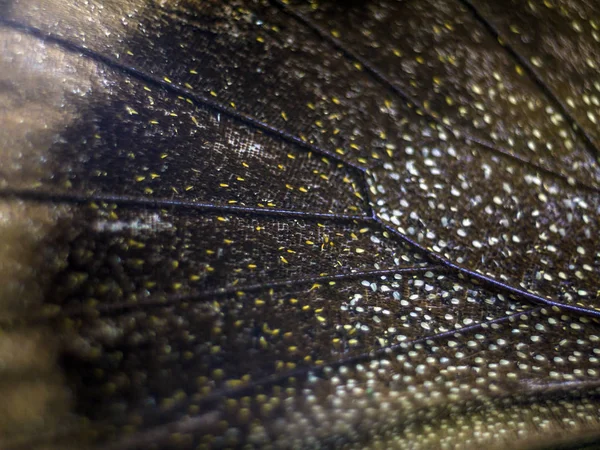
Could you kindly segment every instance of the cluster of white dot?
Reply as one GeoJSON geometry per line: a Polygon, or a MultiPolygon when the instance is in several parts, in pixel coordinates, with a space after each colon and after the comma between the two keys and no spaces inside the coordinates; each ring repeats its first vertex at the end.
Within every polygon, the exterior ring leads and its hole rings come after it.
{"type": "Polygon", "coordinates": [[[507,9],[495,2],[477,0],[473,3],[487,19],[501,30],[502,38],[512,45],[530,64],[536,75],[550,87],[565,106],[568,111],[584,129],[597,149],[600,145],[600,135],[598,131],[600,120],[600,42],[600,10],[595,2],[535,0],[515,4],[513,8],[507,9]]]}
{"type": "MultiPolygon", "coordinates": [[[[517,60],[513,58],[476,17],[458,2],[451,0],[413,2],[375,2],[368,8],[346,14],[334,6],[313,4],[309,7],[298,7],[314,21],[327,29],[346,46],[359,54],[415,100],[420,107],[438,122],[461,134],[466,134],[546,168],[572,177],[582,182],[600,186],[600,170],[584,141],[579,138],[569,122],[540,88],[517,60]],[[341,22],[349,20],[351,25],[341,22]]],[[[588,104],[599,102],[596,93],[584,96],[588,104]]],[[[414,116],[414,120],[420,121],[422,117],[414,116]]]]}
{"type": "Polygon", "coordinates": [[[391,448],[410,448],[417,443],[425,448],[443,446],[450,449],[462,442],[474,444],[502,438],[514,439],[531,438],[552,429],[576,430],[598,425],[597,413],[586,398],[596,395],[597,376],[600,368],[600,337],[597,326],[585,318],[576,319],[557,312],[542,310],[529,311],[503,322],[487,324],[476,330],[413,344],[409,343],[392,352],[384,352],[365,361],[334,367],[325,367],[323,375],[317,374],[279,386],[249,400],[247,407],[255,406],[268,421],[254,421],[250,428],[249,440],[257,444],[270,444],[277,448],[284,442],[307,446],[333,442],[349,445],[367,436],[388,442],[391,448]],[[565,394],[553,399],[551,394],[562,388],[565,394]],[[279,412],[277,417],[270,416],[275,408],[279,412]],[[592,387],[586,389],[586,383],[592,383],[592,387]]]}
{"type": "Polygon", "coordinates": [[[595,193],[574,187],[559,178],[532,170],[525,165],[518,165],[482,147],[448,138],[438,146],[406,147],[405,160],[386,164],[379,170],[374,170],[369,180],[373,203],[380,218],[394,226],[397,230],[433,252],[466,268],[522,289],[571,304],[598,310],[597,287],[600,283],[600,254],[594,245],[600,230],[600,201],[595,193]]]}

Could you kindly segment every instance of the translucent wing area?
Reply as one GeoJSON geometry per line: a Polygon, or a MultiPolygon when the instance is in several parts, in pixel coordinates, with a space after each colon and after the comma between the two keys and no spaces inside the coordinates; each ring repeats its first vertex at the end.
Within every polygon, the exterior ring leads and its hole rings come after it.
{"type": "MultiPolygon", "coordinates": [[[[503,48],[485,14],[502,19],[489,5],[436,2],[303,3],[256,1],[108,1],[72,2],[16,0],[0,3],[0,117],[7,126],[0,130],[0,225],[1,365],[0,438],[3,448],[62,448],[69,446],[118,449],[225,448],[546,448],[583,445],[600,439],[600,338],[598,288],[600,280],[598,170],[593,132],[568,106],[564,91],[522,61],[529,54],[520,47],[503,48]]],[[[575,67],[583,58],[576,54],[566,59],[575,67]]]]}

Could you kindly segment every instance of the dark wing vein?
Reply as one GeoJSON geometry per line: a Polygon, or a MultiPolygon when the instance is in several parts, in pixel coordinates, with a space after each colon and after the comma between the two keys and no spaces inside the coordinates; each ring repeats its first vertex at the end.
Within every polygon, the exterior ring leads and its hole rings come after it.
{"type": "Polygon", "coordinates": [[[97,305],[93,307],[71,307],[63,309],[60,313],[61,316],[73,316],[98,313],[103,314],[113,314],[131,310],[174,305],[185,303],[192,303],[207,299],[239,293],[244,294],[256,291],[262,291],[274,288],[291,287],[331,282],[335,281],[348,280],[398,274],[423,274],[429,272],[444,273],[444,267],[424,264],[419,266],[405,267],[400,266],[392,269],[368,270],[360,270],[355,272],[296,279],[276,280],[259,284],[245,285],[238,285],[231,287],[180,295],[163,296],[136,301],[97,305]]]}
{"type": "Polygon", "coordinates": [[[61,203],[88,204],[92,202],[108,203],[125,206],[133,206],[160,209],[170,208],[175,209],[188,209],[192,210],[222,212],[241,215],[248,214],[277,217],[296,217],[308,220],[329,220],[345,222],[349,221],[372,222],[372,217],[367,213],[363,215],[353,215],[282,209],[274,207],[253,207],[180,200],[148,197],[104,194],[91,194],[52,193],[43,191],[6,189],[0,189],[0,197],[28,200],[46,203],[61,203]]]}
{"type": "Polygon", "coordinates": [[[500,289],[504,291],[520,295],[537,303],[541,303],[550,306],[563,308],[575,312],[593,316],[600,316],[600,311],[596,309],[581,307],[553,300],[547,297],[542,296],[500,281],[464,266],[453,262],[449,259],[439,255],[415,241],[388,224],[376,215],[372,217],[383,228],[403,241],[424,252],[432,259],[439,262],[449,268],[465,274],[473,278],[483,281],[489,285],[500,289]]]}

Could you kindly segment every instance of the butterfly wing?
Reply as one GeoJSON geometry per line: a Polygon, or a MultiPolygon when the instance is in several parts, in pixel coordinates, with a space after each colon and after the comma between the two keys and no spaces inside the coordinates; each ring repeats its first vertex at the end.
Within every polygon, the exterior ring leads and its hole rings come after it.
{"type": "Polygon", "coordinates": [[[33,347],[17,373],[52,373],[37,380],[39,408],[6,424],[9,445],[27,444],[26,432],[36,430],[44,443],[77,438],[116,448],[307,447],[380,448],[533,448],[594,441],[598,436],[598,361],[597,288],[598,172],[593,131],[569,107],[563,90],[521,60],[522,48],[502,48],[487,17],[505,17],[481,6],[451,2],[371,2],[367,4],[248,2],[94,2],[69,4],[16,0],[3,6],[3,99],[9,131],[2,135],[8,163],[1,176],[7,229],[19,237],[7,249],[6,279],[18,280],[5,298],[30,298],[23,309],[8,304],[3,314],[25,334],[10,336],[33,347]],[[48,321],[61,332],[48,355],[58,351],[76,415],[54,413],[55,423],[44,423],[56,404],[68,404],[52,357],[45,372],[35,368],[48,321]]]}

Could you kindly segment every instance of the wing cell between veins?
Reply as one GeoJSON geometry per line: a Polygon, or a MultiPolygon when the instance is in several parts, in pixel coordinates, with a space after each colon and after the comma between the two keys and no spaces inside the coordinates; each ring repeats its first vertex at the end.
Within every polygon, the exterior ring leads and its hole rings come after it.
{"type": "MultiPolygon", "coordinates": [[[[242,206],[356,215],[365,214],[362,186],[363,180],[359,171],[300,148],[296,145],[267,135],[228,116],[190,103],[189,99],[178,97],[154,85],[151,90],[145,84],[99,64],[93,76],[93,90],[85,95],[66,95],[68,103],[78,111],[87,112],[68,129],[60,132],[60,137],[50,149],[46,164],[33,173],[23,171],[19,178],[11,174],[10,188],[60,194],[75,194],[83,197],[104,194],[136,196],[148,199],[172,199],[226,206],[242,206]]],[[[60,50],[55,45],[43,43],[31,37],[17,33],[4,29],[3,35],[7,42],[13,41],[15,51],[23,38],[41,54],[60,50]]],[[[66,64],[77,67],[77,55],[65,51],[61,56],[66,64]]],[[[75,84],[73,92],[89,90],[75,84]]],[[[26,57],[15,53],[12,57],[17,61],[26,57]]]]}
{"type": "MultiPolygon", "coordinates": [[[[206,394],[240,384],[252,386],[254,380],[281,371],[294,373],[295,368],[317,369],[331,358],[344,360],[353,354],[370,353],[370,349],[437,333],[447,332],[528,309],[526,305],[500,295],[490,295],[476,286],[449,278],[432,268],[424,273],[401,273],[373,277],[366,274],[357,280],[338,280],[334,283],[315,283],[302,289],[300,284],[250,293],[225,293],[169,306],[140,307],[87,324],[86,315],[78,322],[84,337],[74,344],[73,352],[85,361],[87,353],[102,349],[101,362],[95,359],[90,362],[89,373],[82,378],[83,402],[107,401],[106,405],[94,409],[98,419],[126,420],[130,413],[147,404],[148,398],[167,398],[176,407],[198,390],[206,394]],[[104,383],[116,386],[115,398],[127,394],[128,413],[114,414],[114,398],[106,397],[104,383]],[[128,379],[148,368],[160,365],[133,385],[117,383],[126,372],[128,379]],[[230,353],[259,352],[248,369],[230,353]],[[99,365],[113,368],[107,375],[112,380],[93,379],[99,365]],[[189,330],[204,330],[216,334],[206,338],[189,336],[189,330]],[[206,380],[207,388],[199,385],[193,374],[213,373],[206,380]],[[257,362],[267,365],[260,372],[257,362]],[[188,323],[195,320],[204,321],[195,325],[188,323]]],[[[91,244],[90,236],[83,235],[73,243],[72,256],[87,255],[89,259],[70,264],[64,279],[74,279],[80,283],[59,283],[73,292],[52,296],[78,304],[86,287],[99,287],[108,298],[127,292],[132,283],[144,287],[151,268],[140,271],[127,261],[140,258],[139,251],[148,252],[143,259],[153,261],[148,243],[130,240],[137,234],[147,235],[146,221],[139,221],[136,229],[123,229],[127,212],[117,209],[120,219],[100,225],[88,220],[96,234],[114,233],[113,241],[125,249],[117,251],[100,236],[97,244],[91,244]],[[102,264],[109,264],[117,289],[107,289],[95,277],[102,264]],[[103,255],[104,249],[111,249],[118,258],[103,255]],[[80,273],[90,273],[88,278],[80,279],[80,273]],[[115,261],[122,261],[121,269],[115,265],[115,261]]],[[[165,238],[156,237],[164,231],[180,238],[166,221],[152,218],[154,233],[147,237],[164,249],[173,248],[165,238]]],[[[169,408],[143,424],[149,426],[173,419],[169,408]]],[[[168,279],[185,280],[187,271],[179,265],[173,265],[173,271],[167,271],[168,279]]],[[[185,260],[202,259],[202,255],[182,242],[177,245],[189,252],[185,260]]],[[[199,234],[188,222],[184,228],[189,232],[190,242],[199,234]]],[[[102,292],[89,292],[102,303],[102,292]]],[[[196,394],[195,398],[202,404],[209,401],[196,394]]],[[[296,263],[298,270],[306,270],[303,264],[296,263]]],[[[78,373],[88,373],[78,364],[78,373]]],[[[232,273],[228,268],[222,274],[232,273]]]]}
{"type": "Polygon", "coordinates": [[[246,286],[327,277],[349,276],[364,272],[433,266],[421,253],[412,251],[406,246],[401,247],[385,232],[378,231],[378,224],[311,220],[294,218],[239,215],[226,215],[190,210],[168,210],[153,208],[120,207],[113,205],[97,209],[89,208],[74,209],[82,216],[76,222],[78,231],[71,244],[70,270],[56,286],[68,286],[68,293],[55,295],[67,303],[84,304],[88,298],[103,303],[139,302],[156,294],[193,296],[196,292],[232,290],[246,286]],[[77,282],[77,274],[86,274],[81,283],[77,282]]]}

